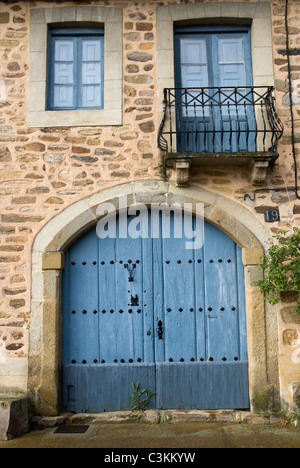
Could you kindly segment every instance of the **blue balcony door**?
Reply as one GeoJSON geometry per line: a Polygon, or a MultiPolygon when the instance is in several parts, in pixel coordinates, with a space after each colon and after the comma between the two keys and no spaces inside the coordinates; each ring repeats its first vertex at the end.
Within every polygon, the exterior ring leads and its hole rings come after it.
{"type": "MultiPolygon", "coordinates": [[[[66,252],[66,267],[63,274],[62,358],[63,410],[79,412],[98,412],[130,409],[131,403],[129,397],[132,393],[132,383],[140,382],[141,389],[149,387],[156,395],[150,399],[150,408],[216,409],[249,408],[248,373],[243,265],[241,259],[241,250],[233,240],[211,224],[205,223],[204,229],[205,243],[194,250],[186,249],[186,242],[191,240],[180,229],[174,230],[175,215],[170,214],[170,238],[163,234],[162,222],[152,238],[117,238],[98,239],[95,227],[77,240],[66,252]]],[[[145,229],[151,232],[151,220],[147,212],[145,220],[149,221],[145,229]]],[[[134,218],[128,218],[129,226],[134,218]]]]}
{"type": "Polygon", "coordinates": [[[226,152],[253,151],[255,147],[255,122],[253,106],[249,105],[253,98],[251,89],[246,88],[252,86],[251,52],[250,31],[248,27],[210,26],[183,28],[176,30],[175,39],[175,54],[176,88],[186,88],[188,92],[178,91],[177,100],[181,103],[177,110],[177,144],[180,152],[226,152]]]}

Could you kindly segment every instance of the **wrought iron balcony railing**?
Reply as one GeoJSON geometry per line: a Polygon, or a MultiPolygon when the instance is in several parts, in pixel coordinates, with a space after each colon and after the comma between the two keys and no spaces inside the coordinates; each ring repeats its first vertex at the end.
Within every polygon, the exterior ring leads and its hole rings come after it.
{"type": "Polygon", "coordinates": [[[164,115],[160,126],[158,138],[158,146],[167,153],[230,153],[234,154],[243,153],[276,153],[278,142],[283,132],[283,126],[276,112],[273,93],[274,87],[230,87],[184,88],[164,89],[164,115]]]}

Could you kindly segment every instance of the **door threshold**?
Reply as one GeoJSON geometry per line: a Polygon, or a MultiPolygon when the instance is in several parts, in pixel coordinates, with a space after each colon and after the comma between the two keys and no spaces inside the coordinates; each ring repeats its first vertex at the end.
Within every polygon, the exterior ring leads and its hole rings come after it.
{"type": "Polygon", "coordinates": [[[200,422],[206,421],[211,422],[215,421],[222,422],[261,424],[275,424],[282,425],[286,423],[280,417],[273,415],[252,414],[250,410],[233,410],[229,409],[223,410],[187,410],[175,409],[161,410],[151,409],[144,412],[134,411],[120,411],[97,413],[86,413],[68,414],[68,418],[73,424],[112,423],[146,423],[150,424],[171,423],[200,422]]]}

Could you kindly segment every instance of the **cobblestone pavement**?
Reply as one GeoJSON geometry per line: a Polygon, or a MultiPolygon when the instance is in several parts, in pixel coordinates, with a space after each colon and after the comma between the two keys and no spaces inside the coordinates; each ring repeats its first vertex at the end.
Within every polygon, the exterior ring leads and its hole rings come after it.
{"type": "MultiPolygon", "coordinates": [[[[174,422],[162,424],[132,423],[127,422],[117,423],[105,423],[93,420],[85,434],[55,434],[56,427],[31,431],[23,436],[9,441],[0,442],[0,448],[104,448],[103,456],[111,457],[112,449],[127,449],[128,454],[134,453],[137,448],[152,449],[172,449],[170,453],[176,453],[176,450],[187,450],[192,453],[191,449],[198,448],[300,448],[300,431],[293,429],[272,424],[267,425],[225,422],[174,422]]],[[[154,459],[150,461],[160,461],[154,459]]]]}

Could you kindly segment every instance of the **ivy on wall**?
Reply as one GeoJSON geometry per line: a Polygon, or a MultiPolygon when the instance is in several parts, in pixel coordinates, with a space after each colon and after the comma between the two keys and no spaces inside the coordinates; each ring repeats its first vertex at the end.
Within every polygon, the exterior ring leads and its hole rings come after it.
{"type": "Polygon", "coordinates": [[[260,268],[264,271],[264,278],[256,282],[255,285],[259,286],[266,295],[267,300],[271,304],[275,304],[279,302],[280,298],[280,292],[285,291],[296,291],[298,294],[298,299],[296,311],[300,314],[300,228],[294,228],[291,236],[285,231],[280,231],[279,235],[273,236],[279,242],[269,248],[266,255],[263,258],[263,262],[260,268]]]}

